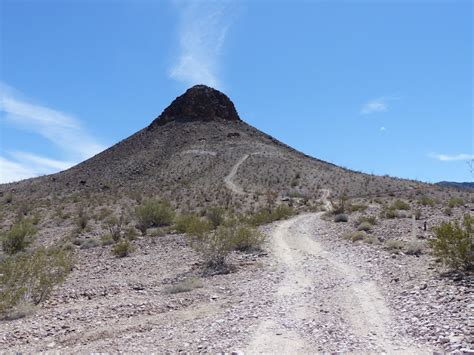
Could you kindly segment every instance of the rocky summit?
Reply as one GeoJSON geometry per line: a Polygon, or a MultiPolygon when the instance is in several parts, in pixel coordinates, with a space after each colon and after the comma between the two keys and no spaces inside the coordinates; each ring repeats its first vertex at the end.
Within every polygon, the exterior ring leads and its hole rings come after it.
{"type": "Polygon", "coordinates": [[[207,121],[218,120],[239,121],[240,119],[233,103],[226,95],[219,91],[205,85],[196,85],[187,90],[184,94],[176,98],[162,113],[158,118],[154,120],[150,126],[162,125],[172,120],[198,120],[207,121]]]}

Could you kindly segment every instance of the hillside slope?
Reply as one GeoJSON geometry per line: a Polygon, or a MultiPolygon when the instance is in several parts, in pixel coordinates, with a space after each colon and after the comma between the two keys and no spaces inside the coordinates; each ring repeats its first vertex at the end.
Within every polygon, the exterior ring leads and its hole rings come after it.
{"type": "Polygon", "coordinates": [[[283,198],[288,196],[301,197],[310,201],[319,197],[321,188],[329,188],[334,196],[342,192],[352,195],[378,194],[424,188],[429,186],[413,181],[357,173],[308,156],[291,148],[242,121],[229,98],[218,91],[202,85],[191,88],[175,100],[147,127],[92,158],[66,171],[52,175],[31,179],[16,183],[0,185],[0,195],[16,194],[19,199],[41,199],[52,195],[62,198],[72,193],[91,194],[122,196],[155,196],[167,199],[180,208],[191,209],[212,204],[225,204],[244,209],[263,204],[270,196],[283,198]],[[232,182],[240,186],[239,190],[232,189],[228,176],[234,167],[232,182]],[[236,166],[246,156],[244,160],[236,166]]]}

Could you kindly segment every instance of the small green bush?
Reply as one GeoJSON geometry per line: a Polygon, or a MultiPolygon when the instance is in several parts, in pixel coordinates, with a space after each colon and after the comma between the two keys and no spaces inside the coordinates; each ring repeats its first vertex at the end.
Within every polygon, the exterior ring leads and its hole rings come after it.
{"type": "Polygon", "coordinates": [[[132,251],[132,247],[131,243],[127,240],[122,239],[118,242],[112,247],[112,254],[120,258],[128,256],[132,251]]]}
{"type": "Polygon", "coordinates": [[[261,250],[262,246],[265,241],[265,235],[259,231],[253,228],[243,225],[234,228],[232,237],[233,243],[233,249],[241,251],[261,250]]]}
{"type": "Polygon", "coordinates": [[[348,210],[349,208],[350,212],[354,212],[361,211],[361,212],[365,211],[368,207],[367,205],[363,204],[350,204],[348,207],[348,210]]]}
{"type": "Polygon", "coordinates": [[[253,226],[257,226],[270,223],[274,221],[284,219],[289,217],[295,214],[295,212],[293,208],[286,205],[280,205],[273,209],[263,209],[256,212],[250,215],[245,217],[242,222],[253,226]]]}
{"type": "Polygon", "coordinates": [[[397,210],[410,210],[410,205],[404,201],[400,200],[396,200],[391,206],[390,209],[397,210]]]}
{"type": "Polygon", "coordinates": [[[454,197],[448,200],[447,205],[449,208],[452,208],[464,205],[464,200],[462,198],[458,198],[454,197]]]}
{"type": "Polygon", "coordinates": [[[188,215],[182,215],[177,218],[175,222],[175,228],[178,233],[183,233],[194,236],[202,236],[207,233],[212,229],[212,224],[206,219],[201,218],[193,214],[188,215]]]}
{"type": "Polygon", "coordinates": [[[89,218],[83,207],[82,207],[78,209],[77,216],[75,220],[75,222],[77,226],[79,231],[81,231],[85,229],[87,225],[89,218]]]}
{"type": "Polygon", "coordinates": [[[2,248],[5,253],[11,255],[16,253],[22,251],[32,243],[35,233],[36,235],[37,230],[28,219],[23,219],[18,222],[12,225],[11,229],[2,236],[2,248]]]}
{"type": "Polygon", "coordinates": [[[451,207],[447,207],[443,210],[445,211],[443,211],[446,216],[452,216],[452,209],[451,207]]]}
{"type": "Polygon", "coordinates": [[[101,245],[104,246],[111,245],[115,243],[114,239],[113,238],[110,234],[106,234],[101,236],[101,245]]]}
{"type": "Polygon", "coordinates": [[[165,290],[166,293],[173,294],[187,292],[191,291],[198,288],[202,288],[204,286],[202,281],[200,279],[193,277],[184,280],[174,285],[167,287],[165,290]]]}
{"type": "Polygon", "coordinates": [[[221,226],[215,230],[201,236],[191,236],[191,246],[202,255],[207,269],[209,269],[221,273],[227,272],[229,269],[226,261],[227,257],[234,247],[232,228],[221,226]]]}
{"type": "Polygon", "coordinates": [[[365,222],[366,222],[372,225],[372,226],[377,224],[377,218],[374,216],[360,216],[356,221],[356,226],[357,226],[365,222]]]}
{"type": "Polygon", "coordinates": [[[471,269],[474,262],[474,218],[466,213],[461,224],[457,221],[454,222],[444,223],[434,228],[436,238],[430,241],[430,245],[433,249],[433,253],[438,257],[446,264],[455,269],[471,269]]]}
{"type": "Polygon", "coordinates": [[[122,234],[123,220],[122,218],[118,218],[114,216],[111,216],[107,218],[106,223],[108,229],[111,237],[116,242],[120,239],[122,234]]]}
{"type": "Polygon", "coordinates": [[[0,315],[6,317],[20,305],[29,304],[37,305],[46,299],[49,295],[54,287],[62,282],[73,267],[74,261],[72,252],[61,249],[52,249],[40,248],[30,254],[28,253],[20,253],[4,258],[0,263],[0,315]]]}
{"type": "Polygon", "coordinates": [[[391,240],[386,241],[385,246],[387,250],[392,251],[397,251],[403,249],[404,245],[404,244],[402,241],[393,239],[389,239],[391,240]]]}
{"type": "Polygon", "coordinates": [[[159,201],[155,200],[147,200],[143,204],[136,208],[135,212],[138,223],[137,226],[144,236],[148,228],[155,227],[168,226],[172,224],[175,215],[174,211],[171,206],[168,202],[159,201]]]}
{"type": "Polygon", "coordinates": [[[390,207],[384,207],[380,214],[381,219],[382,218],[391,219],[398,218],[398,212],[397,210],[390,207]]]}
{"type": "Polygon", "coordinates": [[[213,207],[208,210],[206,214],[207,219],[209,220],[211,224],[213,229],[215,229],[219,226],[223,224],[225,220],[225,213],[223,209],[218,207],[213,207]]]}
{"type": "Polygon", "coordinates": [[[358,231],[351,234],[351,241],[354,242],[360,241],[365,239],[366,235],[366,233],[362,231],[358,231]]]}
{"type": "Polygon", "coordinates": [[[428,206],[432,207],[435,206],[436,202],[435,199],[432,198],[427,196],[422,196],[419,200],[419,204],[423,205],[424,206],[428,206]]]}
{"type": "Polygon", "coordinates": [[[334,218],[334,222],[338,223],[341,222],[348,222],[348,217],[347,215],[342,213],[343,214],[337,214],[334,218]]]}
{"type": "Polygon", "coordinates": [[[368,222],[363,222],[361,223],[360,223],[357,229],[359,231],[363,231],[367,232],[372,230],[373,226],[368,222]]]}

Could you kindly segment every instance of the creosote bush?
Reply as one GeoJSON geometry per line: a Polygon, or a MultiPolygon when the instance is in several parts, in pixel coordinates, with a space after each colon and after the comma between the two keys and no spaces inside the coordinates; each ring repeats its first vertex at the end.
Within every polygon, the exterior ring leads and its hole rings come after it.
{"type": "Polygon", "coordinates": [[[293,208],[286,205],[280,205],[273,209],[262,209],[250,215],[243,218],[242,222],[253,226],[257,226],[270,223],[274,221],[284,219],[289,217],[295,214],[295,212],[293,208]]]}
{"type": "Polygon", "coordinates": [[[253,228],[244,225],[240,225],[233,228],[233,233],[232,237],[233,241],[233,249],[241,251],[261,250],[262,245],[265,241],[265,237],[263,233],[253,228]]]}
{"type": "Polygon", "coordinates": [[[430,245],[433,249],[433,253],[438,257],[446,264],[454,269],[472,269],[474,262],[474,218],[466,213],[461,224],[459,221],[444,223],[434,228],[436,238],[430,241],[430,245]]]}
{"type": "Polygon", "coordinates": [[[422,196],[419,200],[419,204],[420,204],[424,206],[428,206],[432,207],[435,206],[436,202],[436,200],[428,196],[422,196]]]}
{"type": "Polygon", "coordinates": [[[199,217],[193,214],[187,215],[182,215],[176,218],[175,223],[175,228],[178,233],[183,233],[194,236],[202,236],[207,233],[212,229],[212,223],[205,219],[199,217]]]}
{"type": "Polygon", "coordinates": [[[208,208],[206,215],[207,218],[211,224],[213,229],[215,229],[219,226],[223,224],[225,220],[225,213],[224,209],[218,207],[214,207],[209,209],[208,208]]]}
{"type": "Polygon", "coordinates": [[[361,223],[360,223],[357,229],[359,231],[364,231],[366,232],[371,231],[373,226],[369,222],[365,221],[361,223]]]}
{"type": "Polygon", "coordinates": [[[137,228],[145,235],[148,228],[153,227],[170,226],[173,222],[175,214],[174,211],[169,203],[164,201],[148,200],[136,208],[135,212],[138,223],[137,224],[137,228]]]}
{"type": "Polygon", "coordinates": [[[390,209],[395,210],[410,210],[410,205],[404,201],[400,200],[396,200],[390,207],[390,209]]]}
{"type": "Polygon", "coordinates": [[[189,235],[191,239],[191,246],[203,256],[207,268],[217,272],[228,272],[229,268],[226,262],[226,258],[232,250],[244,251],[246,252],[260,250],[265,240],[264,234],[254,228],[247,225],[237,224],[234,224],[225,226],[223,225],[212,231],[199,235],[189,235]]]}
{"type": "Polygon", "coordinates": [[[7,254],[11,255],[24,250],[30,245],[33,240],[35,233],[36,235],[37,229],[33,225],[28,219],[23,219],[13,225],[9,231],[2,235],[2,245],[3,251],[7,254]]]}
{"type": "Polygon", "coordinates": [[[30,304],[37,305],[46,299],[53,289],[55,285],[60,284],[71,270],[74,263],[74,258],[71,251],[58,248],[40,248],[31,253],[20,253],[4,258],[0,263],[0,314],[4,317],[8,317],[15,309],[21,305],[30,304]]]}
{"type": "Polygon", "coordinates": [[[462,206],[464,204],[464,200],[461,198],[455,197],[448,199],[447,205],[450,209],[451,208],[462,206]]]}
{"type": "Polygon", "coordinates": [[[123,240],[118,241],[112,248],[112,253],[116,256],[121,258],[124,257],[128,256],[132,251],[132,247],[131,243],[127,240],[121,239],[123,240]]]}

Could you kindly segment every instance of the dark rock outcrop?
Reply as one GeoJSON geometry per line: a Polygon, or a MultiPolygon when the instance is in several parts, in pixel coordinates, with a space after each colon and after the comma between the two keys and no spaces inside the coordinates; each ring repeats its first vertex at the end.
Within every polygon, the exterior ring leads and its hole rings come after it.
{"type": "Polygon", "coordinates": [[[150,128],[156,126],[160,126],[174,120],[191,120],[210,121],[217,120],[240,121],[239,116],[232,101],[226,95],[219,91],[210,87],[203,85],[196,85],[189,89],[182,95],[178,97],[162,112],[160,116],[151,123],[150,128]]]}

